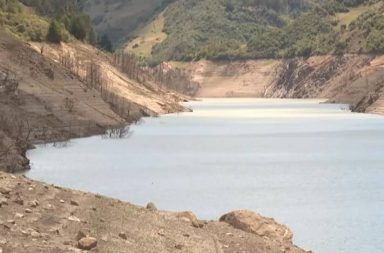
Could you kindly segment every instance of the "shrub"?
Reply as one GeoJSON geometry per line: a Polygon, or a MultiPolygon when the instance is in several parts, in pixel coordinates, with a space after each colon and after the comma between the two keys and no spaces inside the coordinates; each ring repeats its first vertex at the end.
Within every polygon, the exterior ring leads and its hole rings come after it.
{"type": "Polygon", "coordinates": [[[113,46],[108,36],[109,35],[104,34],[100,39],[98,43],[99,47],[107,51],[112,52],[113,50],[113,46]]]}
{"type": "Polygon", "coordinates": [[[54,20],[52,21],[51,22],[48,31],[48,33],[46,37],[47,41],[54,43],[60,43],[61,41],[65,41],[64,29],[63,27],[58,21],[54,20]]]}
{"type": "Polygon", "coordinates": [[[86,39],[88,32],[89,27],[86,24],[82,17],[74,17],[71,22],[70,29],[70,33],[77,39],[81,41],[83,41],[86,39]]]}

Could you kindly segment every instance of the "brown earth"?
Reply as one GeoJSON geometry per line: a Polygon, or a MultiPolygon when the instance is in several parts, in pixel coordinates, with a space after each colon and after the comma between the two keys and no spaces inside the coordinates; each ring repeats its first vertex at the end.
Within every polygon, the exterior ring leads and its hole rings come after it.
{"type": "Polygon", "coordinates": [[[192,62],[188,63],[176,62],[170,62],[169,65],[174,68],[180,68],[185,70],[191,74],[194,80],[200,84],[200,88],[196,96],[199,97],[259,97],[263,96],[267,84],[273,81],[274,71],[280,61],[270,60],[262,60],[258,61],[254,61],[235,61],[231,62],[223,61],[219,62],[205,61],[192,62]]]}
{"type": "Polygon", "coordinates": [[[345,103],[350,104],[353,111],[384,114],[384,56],[378,55],[345,55],[343,56],[318,56],[307,59],[271,60],[255,60],[224,62],[201,61],[188,63],[170,62],[171,66],[184,69],[192,75],[195,81],[199,82],[201,87],[197,95],[199,97],[264,97],[287,98],[324,98],[332,102],[345,103]]]}
{"type": "Polygon", "coordinates": [[[0,167],[8,171],[17,171],[28,168],[28,161],[25,157],[25,152],[34,143],[59,141],[72,138],[104,133],[107,128],[123,127],[128,121],[135,120],[143,116],[177,112],[185,109],[179,105],[180,99],[184,99],[177,94],[152,90],[128,78],[111,64],[110,56],[102,53],[91,47],[78,43],[57,46],[45,44],[28,44],[4,32],[0,32],[0,167]],[[96,62],[102,76],[108,81],[107,86],[100,89],[89,86],[84,75],[86,71],[84,63],[90,59],[96,62]],[[81,64],[76,70],[80,73],[75,73],[72,69],[64,67],[60,62],[60,55],[67,55],[68,52],[81,58],[81,64]]]}
{"type": "Polygon", "coordinates": [[[124,252],[137,253],[150,252],[156,253],[163,252],[175,252],[224,253],[228,252],[259,253],[302,253],[306,252],[292,244],[290,230],[284,226],[278,224],[273,220],[262,217],[254,213],[242,211],[230,213],[232,221],[237,219],[245,228],[250,227],[259,228],[254,232],[238,226],[233,227],[231,222],[207,221],[200,221],[190,212],[175,213],[148,209],[97,195],[70,190],[42,183],[0,172],[0,253],[53,253],[86,252],[78,248],[93,248],[90,252],[124,252]]]}

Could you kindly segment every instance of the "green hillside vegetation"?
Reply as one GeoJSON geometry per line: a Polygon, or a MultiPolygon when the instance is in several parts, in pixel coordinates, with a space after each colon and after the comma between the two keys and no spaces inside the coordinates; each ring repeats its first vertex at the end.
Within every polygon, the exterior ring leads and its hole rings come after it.
{"type": "Polygon", "coordinates": [[[82,13],[80,2],[76,0],[68,0],[64,1],[56,0],[0,0],[0,27],[13,33],[24,39],[34,41],[41,41],[48,40],[52,42],[68,41],[72,35],[76,39],[96,44],[96,36],[93,30],[90,18],[82,13]]]}
{"type": "Polygon", "coordinates": [[[349,27],[350,32],[355,36],[351,38],[351,42],[353,38],[354,40],[359,42],[359,47],[356,49],[360,52],[367,53],[384,53],[384,7],[383,5],[379,8],[375,8],[360,15],[356,20],[352,21],[349,27]]]}
{"type": "Polygon", "coordinates": [[[151,57],[151,51],[153,47],[157,44],[162,42],[167,36],[167,34],[163,32],[164,26],[164,18],[163,13],[161,13],[145,26],[141,29],[137,31],[138,32],[132,36],[136,37],[128,43],[128,44],[124,46],[126,52],[132,53],[141,58],[147,59],[151,57]]]}
{"type": "MultiPolygon", "coordinates": [[[[308,57],[313,55],[330,54],[337,54],[347,52],[380,52],[384,31],[380,24],[367,29],[369,21],[363,22],[363,20],[372,19],[375,24],[379,24],[382,13],[382,1],[376,0],[252,0],[178,0],[168,6],[164,13],[164,27],[163,32],[167,35],[161,37],[160,41],[153,41],[140,47],[140,38],[136,38],[134,42],[129,44],[130,51],[149,58],[152,64],[170,60],[187,61],[203,59],[222,60],[293,57],[297,56],[308,57]],[[131,48],[136,44],[136,52],[131,48]],[[362,41],[357,45],[356,41],[362,41]],[[373,17],[372,11],[376,13],[373,17]]],[[[146,27],[135,33],[142,39],[151,36],[146,27]]]]}
{"type": "Polygon", "coordinates": [[[121,42],[123,44],[129,40],[133,39],[138,35],[133,32],[138,28],[143,28],[144,24],[153,19],[153,17],[160,13],[164,8],[176,0],[97,0],[99,1],[91,0],[83,0],[83,11],[91,17],[94,27],[98,34],[103,35],[108,35],[114,46],[118,46],[121,42]]]}
{"type": "Polygon", "coordinates": [[[40,41],[44,40],[48,30],[49,22],[45,19],[38,16],[25,9],[17,0],[0,0],[0,29],[2,29],[17,35],[25,40],[40,41]]]}

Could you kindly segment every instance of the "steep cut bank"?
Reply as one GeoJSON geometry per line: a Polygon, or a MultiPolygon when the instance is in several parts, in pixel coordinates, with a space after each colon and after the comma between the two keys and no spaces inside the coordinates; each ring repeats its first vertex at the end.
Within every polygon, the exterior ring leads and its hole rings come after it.
{"type": "Polygon", "coordinates": [[[109,57],[90,46],[80,43],[55,45],[36,43],[30,45],[5,32],[0,31],[0,164],[3,169],[12,172],[28,168],[29,161],[25,157],[25,152],[34,143],[65,140],[71,138],[103,133],[108,128],[122,127],[128,122],[138,120],[141,116],[162,114],[184,110],[178,103],[181,99],[178,95],[164,91],[156,92],[130,79],[113,66],[109,57]],[[74,62],[71,57],[75,55],[80,58],[74,62]]]}
{"type": "Polygon", "coordinates": [[[197,96],[202,97],[263,97],[286,98],[325,98],[331,102],[344,103],[350,104],[353,111],[383,114],[384,110],[384,55],[344,55],[336,56],[330,55],[311,57],[307,59],[299,58],[284,60],[258,60],[236,61],[202,61],[186,63],[172,62],[168,63],[175,68],[181,68],[190,73],[194,80],[200,83],[200,87],[197,96]]]}
{"type": "Polygon", "coordinates": [[[24,253],[49,252],[61,253],[74,252],[87,252],[80,249],[91,250],[91,252],[172,252],[220,253],[235,252],[260,253],[304,253],[305,251],[293,245],[291,232],[286,226],[276,223],[273,219],[265,218],[249,211],[237,211],[226,214],[218,221],[200,221],[190,212],[172,212],[158,211],[154,204],[150,204],[145,208],[97,195],[75,191],[54,186],[0,172],[0,252],[24,253]]]}

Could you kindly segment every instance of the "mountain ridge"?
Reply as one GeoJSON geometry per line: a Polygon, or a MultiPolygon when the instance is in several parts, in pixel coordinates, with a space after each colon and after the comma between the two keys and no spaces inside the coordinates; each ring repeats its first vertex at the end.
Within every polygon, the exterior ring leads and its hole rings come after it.
{"type": "MultiPolygon", "coordinates": [[[[383,53],[384,46],[381,26],[383,17],[382,13],[383,5],[381,1],[341,1],[336,0],[322,1],[281,1],[205,0],[201,1],[185,0],[179,0],[169,4],[163,13],[164,25],[161,29],[167,36],[152,44],[145,54],[147,59],[154,64],[164,61],[174,60],[183,61],[191,61],[203,59],[214,60],[235,60],[246,59],[307,57],[315,55],[354,53],[383,53]]],[[[139,31],[133,32],[135,43],[128,43],[126,50],[134,53],[140,51],[141,43],[146,44],[146,38],[152,37],[151,31],[143,33],[139,31]]],[[[151,24],[156,17],[155,15],[147,24],[151,24]]]]}

